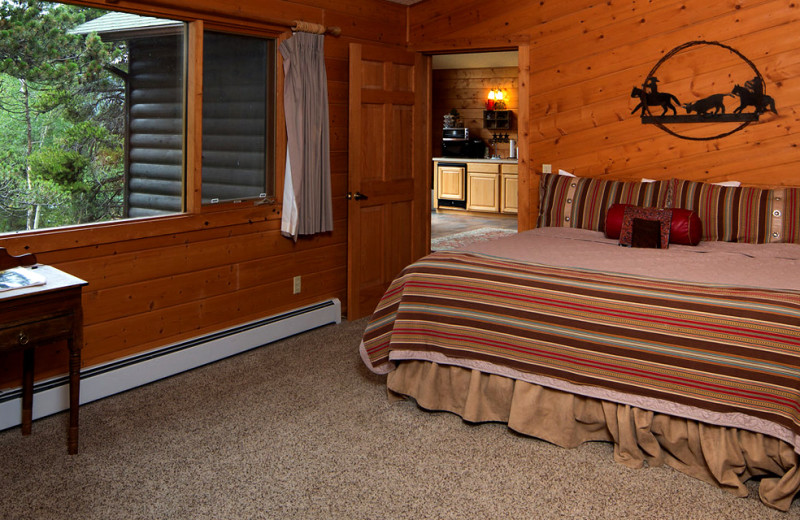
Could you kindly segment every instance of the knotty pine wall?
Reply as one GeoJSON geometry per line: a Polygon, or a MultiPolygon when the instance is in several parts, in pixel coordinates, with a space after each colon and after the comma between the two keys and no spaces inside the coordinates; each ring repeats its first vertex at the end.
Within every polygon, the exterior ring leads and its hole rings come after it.
{"type": "MultiPolygon", "coordinates": [[[[459,111],[464,126],[469,129],[471,137],[481,137],[488,145],[492,137],[493,131],[483,128],[483,113],[489,90],[496,87],[504,90],[508,97],[505,108],[512,111],[514,115],[518,114],[518,69],[514,67],[494,67],[490,68],[441,69],[432,70],[432,148],[434,156],[441,156],[441,132],[443,116],[455,108],[459,111]]],[[[504,156],[508,155],[509,143],[497,143],[498,152],[504,156]]],[[[510,139],[517,139],[517,126],[512,118],[512,129],[501,133],[508,133],[510,139]]]]}
{"type": "MultiPolygon", "coordinates": [[[[349,42],[376,42],[405,45],[406,8],[378,0],[309,0],[305,1],[247,0],[220,2],[212,0],[167,0],[132,2],[123,0],[113,3],[89,2],[97,7],[139,11],[145,14],[170,16],[213,23],[219,27],[246,28],[258,34],[275,36],[288,30],[270,24],[264,17],[290,21],[298,19],[342,27],[342,37],[325,36],[325,47],[330,109],[332,189],[334,202],[334,231],[311,238],[300,238],[296,244],[280,235],[280,206],[227,205],[205,212],[158,219],[0,236],[0,245],[12,254],[35,253],[41,263],[53,265],[90,282],[84,290],[85,343],[82,366],[90,366],[333,297],[346,302],[347,212],[345,194],[347,189],[348,49],[349,42]],[[292,276],[302,275],[302,293],[292,295],[292,276]]],[[[37,350],[37,379],[66,371],[66,345],[37,350]]],[[[21,358],[8,356],[0,360],[0,388],[16,386],[20,381],[21,358]]],[[[282,164],[277,173],[282,178],[282,164]]]]}
{"type": "MultiPolygon", "coordinates": [[[[449,52],[466,49],[496,49],[528,44],[530,49],[529,128],[527,136],[519,136],[529,145],[529,181],[530,209],[526,228],[534,226],[538,193],[538,178],[543,162],[582,175],[624,179],[680,177],[712,181],[739,180],[745,183],[800,185],[799,119],[800,99],[800,5],[792,0],[746,0],[616,1],[576,0],[509,3],[501,0],[466,0],[456,6],[445,0],[427,0],[410,8],[409,31],[411,47],[427,52],[449,52]],[[779,115],[763,114],[761,120],[728,137],[706,141],[693,141],[676,138],[651,125],[644,125],[631,112],[637,100],[629,98],[632,86],[639,85],[664,54],[681,44],[697,40],[716,41],[736,49],[754,63],[766,81],[766,93],[775,98],[779,115]]],[[[749,79],[739,60],[711,51],[698,60],[685,58],[670,60],[658,73],[660,90],[677,94],[682,103],[716,93],[729,91],[732,81],[749,79]]],[[[687,130],[683,124],[680,133],[716,135],[700,125],[687,130]]],[[[728,97],[728,112],[739,104],[728,97]]]]}

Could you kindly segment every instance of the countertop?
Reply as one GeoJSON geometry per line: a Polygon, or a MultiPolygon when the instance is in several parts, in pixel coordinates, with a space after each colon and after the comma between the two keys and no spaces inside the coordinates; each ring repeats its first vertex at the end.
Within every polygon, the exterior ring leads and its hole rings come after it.
{"type": "Polygon", "coordinates": [[[446,157],[433,157],[432,160],[438,162],[465,163],[484,163],[507,164],[517,164],[518,162],[517,158],[511,159],[488,159],[468,158],[446,157]]]}

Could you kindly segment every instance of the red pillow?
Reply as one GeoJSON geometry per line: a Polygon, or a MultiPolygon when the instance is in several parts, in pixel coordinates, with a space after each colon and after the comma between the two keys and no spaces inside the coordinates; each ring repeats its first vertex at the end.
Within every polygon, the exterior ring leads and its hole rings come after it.
{"type": "MultiPolygon", "coordinates": [[[[677,208],[672,208],[672,216],[669,241],[671,243],[687,245],[696,245],[700,242],[702,233],[701,222],[696,212],[689,210],[677,208]]],[[[606,237],[614,239],[618,239],[620,235],[626,206],[632,206],[629,204],[614,204],[609,209],[606,215],[605,232],[606,237]]]]}

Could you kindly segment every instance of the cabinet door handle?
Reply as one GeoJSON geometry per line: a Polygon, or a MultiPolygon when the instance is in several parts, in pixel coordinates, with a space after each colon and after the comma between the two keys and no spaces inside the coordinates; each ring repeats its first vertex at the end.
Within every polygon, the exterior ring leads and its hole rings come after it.
{"type": "Polygon", "coordinates": [[[28,344],[29,340],[29,338],[25,333],[24,331],[20,331],[18,339],[20,345],[24,345],[28,344]]]}

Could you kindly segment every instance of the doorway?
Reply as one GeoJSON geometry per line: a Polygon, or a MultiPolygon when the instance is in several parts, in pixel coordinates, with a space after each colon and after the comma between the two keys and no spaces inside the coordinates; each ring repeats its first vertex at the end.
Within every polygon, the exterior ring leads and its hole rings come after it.
{"type": "Polygon", "coordinates": [[[471,52],[452,54],[433,54],[431,61],[431,148],[433,156],[431,206],[431,247],[433,251],[458,247],[477,241],[513,233],[518,229],[516,207],[518,181],[516,145],[519,133],[518,118],[520,112],[519,55],[518,50],[488,52],[471,52]],[[455,146],[442,140],[455,134],[446,130],[453,127],[465,129],[469,142],[455,146]],[[456,192],[468,200],[453,202],[444,184],[458,183],[458,176],[453,174],[463,164],[461,184],[456,192]],[[439,172],[437,164],[451,167],[445,172],[439,172]],[[514,204],[506,204],[508,198],[514,198],[514,204]]]}

